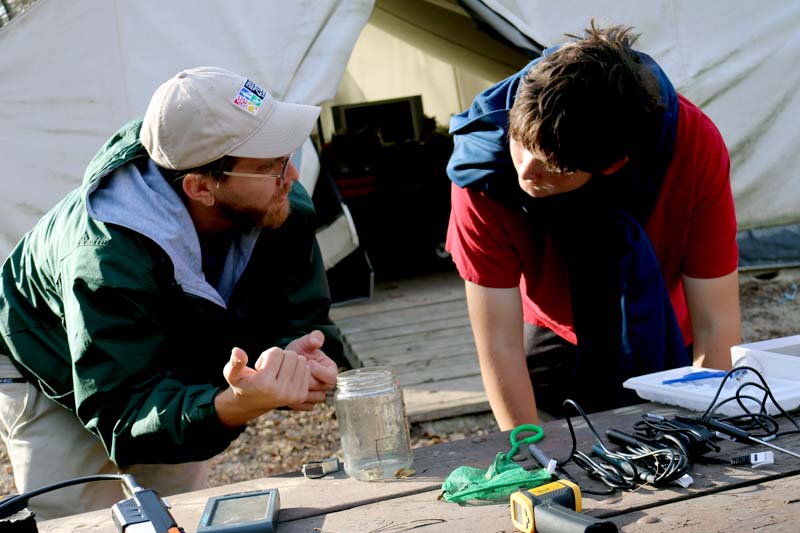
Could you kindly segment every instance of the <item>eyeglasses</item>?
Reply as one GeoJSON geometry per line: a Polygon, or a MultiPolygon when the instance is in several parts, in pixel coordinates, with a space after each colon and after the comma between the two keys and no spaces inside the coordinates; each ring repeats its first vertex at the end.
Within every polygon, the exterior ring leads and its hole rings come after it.
{"type": "MultiPolygon", "coordinates": [[[[229,171],[224,171],[221,173],[228,176],[252,178],[274,178],[278,180],[278,185],[282,185],[288,165],[293,154],[286,156],[281,166],[281,169],[279,173],[249,173],[229,171]]],[[[218,186],[219,182],[217,182],[218,186]]]]}

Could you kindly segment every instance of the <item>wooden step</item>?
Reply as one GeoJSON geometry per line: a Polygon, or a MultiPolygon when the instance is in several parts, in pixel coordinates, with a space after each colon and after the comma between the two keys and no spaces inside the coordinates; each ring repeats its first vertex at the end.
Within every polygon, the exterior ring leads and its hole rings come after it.
{"type": "Polygon", "coordinates": [[[366,366],[393,366],[403,389],[409,420],[413,423],[486,412],[490,410],[481,380],[477,356],[468,317],[463,281],[454,270],[424,276],[376,284],[373,298],[365,302],[356,302],[332,309],[331,314],[355,353],[357,363],[366,366]]]}

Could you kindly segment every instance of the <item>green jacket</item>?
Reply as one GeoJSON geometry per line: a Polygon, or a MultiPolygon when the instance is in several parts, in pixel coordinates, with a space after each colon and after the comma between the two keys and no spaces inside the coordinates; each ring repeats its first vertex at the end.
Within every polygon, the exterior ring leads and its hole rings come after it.
{"type": "MultiPolygon", "coordinates": [[[[231,431],[218,422],[213,401],[218,391],[227,386],[221,373],[234,345],[246,350],[252,363],[265,348],[286,345],[292,340],[317,328],[327,336],[323,350],[337,362],[343,363],[340,333],[328,316],[330,302],[324,268],[316,240],[313,207],[307,192],[296,182],[290,195],[291,215],[279,230],[261,230],[244,269],[225,301],[218,297],[216,302],[186,291],[176,279],[174,259],[150,238],[121,225],[103,222],[90,216],[85,197],[122,166],[152,164],[138,140],[140,121],[133,121],[111,138],[90,163],[81,186],[67,195],[18,244],[0,271],[0,353],[8,353],[21,373],[52,399],[76,413],[82,424],[101,439],[111,459],[120,465],[143,463],[176,463],[207,459],[224,450],[243,428],[231,431]]],[[[194,227],[186,227],[187,238],[197,239],[194,227]]]]}

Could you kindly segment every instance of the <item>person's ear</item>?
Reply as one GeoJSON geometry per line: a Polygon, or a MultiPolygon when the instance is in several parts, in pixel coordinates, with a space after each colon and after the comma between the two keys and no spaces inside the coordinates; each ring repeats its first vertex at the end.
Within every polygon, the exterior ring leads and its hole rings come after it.
{"type": "Polygon", "coordinates": [[[619,170],[628,162],[629,158],[628,156],[624,156],[624,157],[617,161],[612,164],[600,173],[607,176],[613,174],[619,170]]]}
{"type": "Polygon", "coordinates": [[[207,175],[195,173],[190,173],[185,175],[182,181],[182,188],[188,199],[198,202],[208,207],[215,205],[215,198],[213,190],[215,186],[215,180],[207,175]]]}

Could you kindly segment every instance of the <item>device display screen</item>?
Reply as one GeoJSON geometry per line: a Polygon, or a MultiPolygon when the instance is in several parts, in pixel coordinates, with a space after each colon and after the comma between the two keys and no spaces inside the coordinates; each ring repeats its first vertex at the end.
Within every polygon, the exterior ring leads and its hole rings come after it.
{"type": "Polygon", "coordinates": [[[265,519],[269,501],[271,494],[267,493],[219,500],[216,503],[215,508],[207,525],[238,524],[245,522],[257,521],[265,519]]]}
{"type": "Polygon", "coordinates": [[[530,526],[528,518],[528,514],[524,506],[518,501],[512,498],[511,502],[512,504],[512,521],[514,526],[524,531],[528,531],[530,526]]]}

